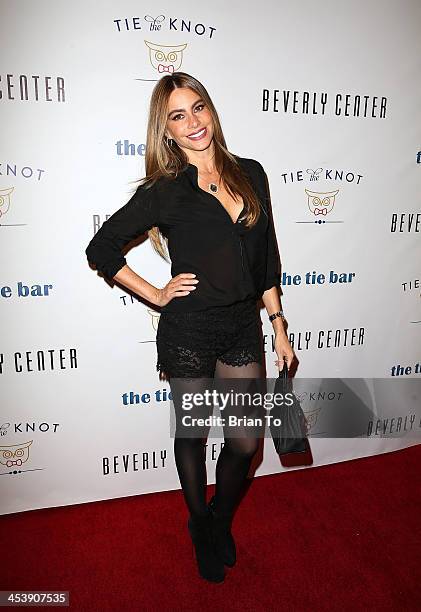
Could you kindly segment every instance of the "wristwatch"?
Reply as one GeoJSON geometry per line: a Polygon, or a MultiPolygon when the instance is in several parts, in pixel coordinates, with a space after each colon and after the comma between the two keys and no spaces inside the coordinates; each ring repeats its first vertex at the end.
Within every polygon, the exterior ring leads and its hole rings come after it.
{"type": "Polygon", "coordinates": [[[274,313],[269,316],[269,321],[271,321],[272,322],[275,318],[280,317],[284,321],[286,320],[284,316],[283,311],[279,311],[275,313],[274,313]]]}

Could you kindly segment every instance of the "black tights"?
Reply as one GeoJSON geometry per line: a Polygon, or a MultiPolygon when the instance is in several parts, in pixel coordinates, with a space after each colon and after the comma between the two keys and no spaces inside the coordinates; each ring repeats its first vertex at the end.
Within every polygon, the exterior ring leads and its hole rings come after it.
{"type": "MultiPolygon", "coordinates": [[[[217,460],[216,474],[215,500],[218,513],[231,515],[237,503],[248,473],[253,458],[259,446],[259,438],[253,437],[230,437],[225,436],[225,442],[217,460]]],[[[204,515],[206,511],[206,489],[207,481],[205,447],[204,439],[200,437],[192,438],[177,437],[177,430],[174,441],[174,452],[176,465],[185,500],[191,515],[204,515]]],[[[255,379],[261,377],[262,366],[256,362],[241,366],[231,366],[217,360],[215,372],[215,378],[244,378],[255,379]]],[[[200,389],[200,381],[194,389],[194,380],[190,379],[188,388],[190,392],[200,389]]],[[[177,420],[182,413],[176,406],[176,416],[177,420]]]]}

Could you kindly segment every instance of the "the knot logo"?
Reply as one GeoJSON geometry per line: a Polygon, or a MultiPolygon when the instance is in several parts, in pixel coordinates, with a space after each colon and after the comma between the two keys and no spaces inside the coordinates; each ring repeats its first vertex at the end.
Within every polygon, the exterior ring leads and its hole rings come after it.
{"type": "Polygon", "coordinates": [[[0,425],[0,436],[4,436],[7,434],[8,430],[10,427],[10,423],[2,423],[4,424],[0,425]]]}
{"type": "Polygon", "coordinates": [[[150,23],[149,27],[150,31],[160,31],[162,22],[166,19],[164,15],[160,15],[157,17],[153,17],[149,15],[145,15],[145,18],[144,16],[145,21],[150,23]]]}
{"type": "Polygon", "coordinates": [[[319,179],[319,177],[320,173],[324,170],[321,168],[317,168],[316,170],[308,169],[306,171],[310,176],[310,181],[318,181],[319,179]]]}

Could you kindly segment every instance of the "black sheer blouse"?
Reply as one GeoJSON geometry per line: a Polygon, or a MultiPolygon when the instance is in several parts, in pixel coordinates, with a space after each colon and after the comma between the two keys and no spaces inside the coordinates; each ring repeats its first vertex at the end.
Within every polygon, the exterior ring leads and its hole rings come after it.
{"type": "Polygon", "coordinates": [[[183,312],[203,310],[220,305],[226,305],[252,297],[257,299],[269,288],[280,285],[280,265],[265,173],[261,164],[256,160],[235,156],[238,162],[251,181],[262,207],[258,222],[253,228],[247,229],[242,223],[243,208],[235,224],[217,197],[198,187],[198,167],[190,163],[174,180],[163,176],[148,190],[141,184],[127,203],[108,218],[94,236],[85,251],[88,259],[105,276],[111,279],[127,262],[121,251],[125,245],[154,226],[158,226],[163,235],[168,238],[168,248],[171,261],[171,276],[186,272],[195,273],[198,280],[197,287],[186,296],[174,297],[161,311],[183,312]]]}

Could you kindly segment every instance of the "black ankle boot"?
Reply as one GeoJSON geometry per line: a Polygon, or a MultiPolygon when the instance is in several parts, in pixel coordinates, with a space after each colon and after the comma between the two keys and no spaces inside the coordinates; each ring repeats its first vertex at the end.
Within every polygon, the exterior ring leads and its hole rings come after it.
{"type": "Polygon", "coordinates": [[[215,496],[213,496],[209,502],[208,507],[211,511],[213,515],[213,536],[214,546],[217,554],[228,567],[233,567],[236,562],[236,548],[234,539],[231,532],[232,515],[223,516],[218,514],[215,505],[215,496]]]}
{"type": "Polygon", "coordinates": [[[199,516],[195,515],[190,517],[188,521],[188,527],[195,549],[197,563],[200,575],[207,580],[213,582],[222,582],[225,576],[224,565],[222,561],[216,553],[214,549],[212,538],[212,526],[213,516],[209,509],[206,516],[199,516]]]}

